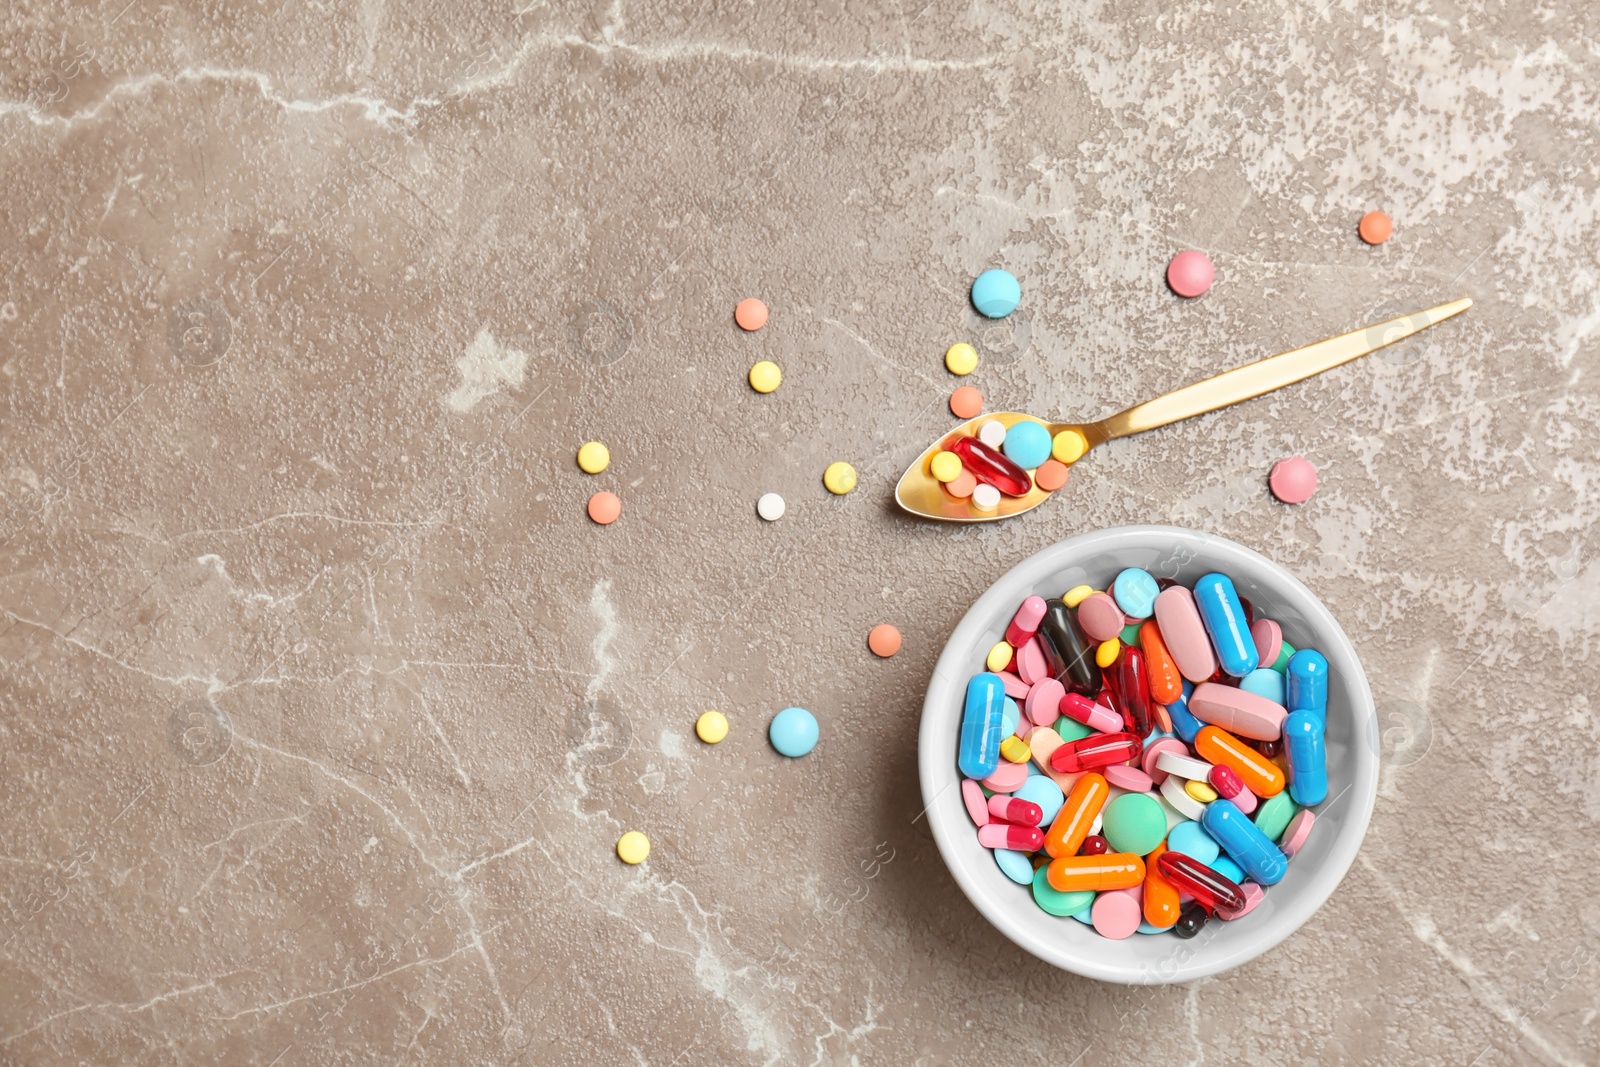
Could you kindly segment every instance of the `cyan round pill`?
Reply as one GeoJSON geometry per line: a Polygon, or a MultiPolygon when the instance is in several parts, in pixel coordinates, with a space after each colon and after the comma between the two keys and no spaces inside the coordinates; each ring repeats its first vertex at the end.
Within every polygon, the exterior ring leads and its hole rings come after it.
{"type": "Polygon", "coordinates": [[[798,707],[791,707],[779,712],[773,719],[769,727],[769,738],[773,746],[779,753],[792,758],[804,756],[814,748],[819,738],[819,727],[816,719],[809,711],[798,707]]]}
{"type": "Polygon", "coordinates": [[[1220,854],[1217,858],[1208,865],[1215,871],[1237,884],[1241,884],[1248,879],[1242,869],[1231,858],[1224,854],[1220,854]]]}
{"type": "Polygon", "coordinates": [[[1182,853],[1190,856],[1202,864],[1209,866],[1217,859],[1220,853],[1220,846],[1198,822],[1187,821],[1177,825],[1170,830],[1167,837],[1167,847],[1169,851],[1182,853]]]}
{"type": "Polygon", "coordinates": [[[1011,795],[1016,798],[1029,801],[1038,805],[1043,814],[1040,826],[1047,828],[1051,825],[1064,803],[1064,794],[1060,787],[1049,777],[1041,773],[1031,777],[1011,795]]]}
{"type": "Polygon", "coordinates": [[[1285,704],[1285,694],[1286,690],[1285,675],[1269,667],[1262,667],[1251,672],[1242,679],[1239,684],[1240,689],[1263,697],[1279,705],[1285,704]]]}
{"type": "Polygon", "coordinates": [[[1009,272],[998,269],[989,269],[980,274],[973,284],[971,292],[972,302],[979,312],[989,318],[1002,318],[1014,311],[1020,300],[1021,293],[1019,281],[1009,272]]]}
{"type": "Polygon", "coordinates": [[[1168,933],[1172,930],[1172,926],[1166,927],[1157,927],[1152,925],[1147,921],[1142,921],[1137,929],[1137,933],[1142,934],[1161,934],[1168,933]]]}
{"type": "Polygon", "coordinates": [[[1034,869],[1026,854],[1008,849],[995,849],[994,856],[997,864],[1007,877],[1018,884],[1031,885],[1034,877],[1034,869]]]}
{"type": "Polygon", "coordinates": [[[1022,420],[1010,427],[1002,446],[1003,453],[1019,466],[1032,471],[1051,457],[1052,440],[1048,430],[1040,423],[1029,420],[1022,420]]]}
{"type": "Polygon", "coordinates": [[[1119,608],[1127,615],[1137,619],[1148,619],[1153,613],[1154,603],[1160,589],[1155,578],[1148,572],[1139,568],[1127,568],[1119,573],[1114,580],[1111,592],[1119,608]]]}
{"type": "Polygon", "coordinates": [[[1020,711],[1016,702],[1007,696],[1004,701],[1002,719],[1001,734],[1002,738],[1014,735],[1019,724],[1020,718],[1020,711]]]}

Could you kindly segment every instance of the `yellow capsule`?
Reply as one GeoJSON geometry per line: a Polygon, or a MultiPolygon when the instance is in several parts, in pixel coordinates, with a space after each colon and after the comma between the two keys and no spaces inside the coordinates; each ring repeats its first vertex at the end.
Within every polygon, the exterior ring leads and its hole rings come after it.
{"type": "Polygon", "coordinates": [[[1090,585],[1077,585],[1063,594],[1062,600],[1068,608],[1075,609],[1086,599],[1096,591],[1090,585]]]}
{"type": "Polygon", "coordinates": [[[1017,736],[1011,736],[1002,741],[1000,748],[1000,754],[1007,761],[1016,764],[1027,763],[1031,757],[1031,751],[1027,743],[1017,736]]]}
{"type": "Polygon", "coordinates": [[[758,362],[751,367],[749,374],[749,383],[754,390],[764,394],[773,392],[779,387],[782,377],[780,368],[774,362],[762,360],[758,362]]]}
{"type": "Polygon", "coordinates": [[[950,346],[945,355],[945,362],[948,370],[953,374],[963,376],[970,374],[978,366],[978,356],[974,347],[966,343],[957,343],[950,346]]]}
{"type": "Polygon", "coordinates": [[[1070,465],[1080,458],[1087,451],[1087,440],[1078,430],[1066,429],[1055,435],[1052,444],[1052,456],[1060,462],[1070,465]]]}
{"type": "Polygon", "coordinates": [[[986,659],[986,668],[991,672],[997,673],[1006,669],[1011,663],[1015,651],[1010,644],[1002,640],[992,647],[986,659]]]}
{"type": "Polygon", "coordinates": [[[1190,780],[1185,785],[1185,791],[1190,797],[1199,802],[1208,804],[1217,799],[1218,795],[1214,789],[1205,782],[1190,780]]]}
{"type": "Polygon", "coordinates": [[[823,480],[826,488],[835,495],[844,495],[849,493],[857,486],[857,473],[854,467],[848,463],[841,461],[829,464],[824,473],[823,480]]]}
{"type": "Polygon", "coordinates": [[[1117,659],[1121,649],[1121,640],[1114,637],[1100,644],[1096,651],[1096,663],[1101,669],[1106,669],[1112,666],[1117,659]]]}
{"type": "Polygon", "coordinates": [[[960,457],[951,451],[940,451],[932,459],[930,463],[930,469],[934,478],[943,483],[955,481],[961,475],[963,467],[960,457]]]}

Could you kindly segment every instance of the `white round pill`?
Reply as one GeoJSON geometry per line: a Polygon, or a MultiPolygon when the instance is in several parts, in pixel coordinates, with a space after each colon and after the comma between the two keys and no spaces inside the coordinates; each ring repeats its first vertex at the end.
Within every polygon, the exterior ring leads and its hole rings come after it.
{"type": "Polygon", "coordinates": [[[980,441],[991,448],[1001,449],[1006,436],[1006,427],[997,420],[992,419],[986,421],[979,426],[978,436],[980,441]]]}
{"type": "Polygon", "coordinates": [[[786,504],[784,500],[779,494],[769,492],[761,496],[757,503],[757,512],[760,517],[768,521],[775,521],[783,516],[786,510],[786,504]]]}
{"type": "Polygon", "coordinates": [[[973,506],[982,511],[994,511],[1000,503],[1001,494],[997,488],[986,483],[980,483],[974,488],[971,499],[973,506]]]}

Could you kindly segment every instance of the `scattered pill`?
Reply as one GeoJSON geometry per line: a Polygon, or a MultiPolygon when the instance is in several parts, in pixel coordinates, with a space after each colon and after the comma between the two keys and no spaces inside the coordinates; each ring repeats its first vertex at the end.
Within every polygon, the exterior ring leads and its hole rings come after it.
{"type": "Polygon", "coordinates": [[[735,320],[739,327],[748,332],[753,332],[761,329],[768,322],[769,310],[766,304],[758,298],[751,297],[740,301],[736,306],[734,314],[735,320]]]}
{"type": "Polygon", "coordinates": [[[1170,287],[1179,297],[1192,298],[1200,296],[1210,288],[1214,279],[1214,268],[1210,259],[1202,252],[1195,250],[1187,250],[1179,253],[1172,259],[1167,270],[1167,280],[1170,287]]]}
{"type": "Polygon", "coordinates": [[[770,393],[777,389],[781,383],[782,375],[778,366],[770,361],[763,360],[758,362],[751,367],[749,374],[749,383],[755,391],[765,394],[770,393]]]}
{"type": "Polygon", "coordinates": [[[697,718],[695,727],[697,735],[701,740],[709,744],[715,744],[725,739],[729,731],[728,721],[722,713],[713,710],[704,712],[697,718]]]}
{"type": "Polygon", "coordinates": [[[628,831],[619,838],[616,847],[617,854],[622,861],[631,865],[636,865],[643,862],[649,855],[651,848],[650,842],[646,835],[638,831],[628,831]]]}
{"type": "Polygon", "coordinates": [[[1393,226],[1391,218],[1381,210],[1374,210],[1364,215],[1358,224],[1358,232],[1361,240],[1370,245],[1379,245],[1387,241],[1392,236],[1393,226]]]}
{"type": "MultiPolygon", "coordinates": [[[[801,757],[813,750],[819,738],[819,727],[816,719],[809,711],[798,707],[791,707],[780,711],[769,724],[769,739],[774,748],[782,755],[793,758],[801,757]]],[[[996,743],[996,757],[998,754],[998,737],[996,743]]]]}
{"type": "Polygon", "coordinates": [[[592,495],[588,502],[587,509],[589,517],[596,523],[602,525],[608,525],[616,521],[620,515],[622,508],[621,500],[614,494],[608,491],[601,491],[592,495]]]}
{"type": "Polygon", "coordinates": [[[902,647],[902,635],[896,627],[885,622],[875,626],[869,631],[868,644],[870,651],[881,658],[893,657],[902,647]]]}
{"type": "Polygon", "coordinates": [[[585,472],[591,474],[598,474],[605,470],[610,462],[610,454],[608,449],[602,442],[590,441],[581,446],[577,455],[577,461],[580,468],[585,472]]]}
{"type": "Polygon", "coordinates": [[[973,386],[962,386],[954,390],[950,398],[949,405],[952,414],[959,418],[966,419],[974,418],[981,414],[983,405],[983,398],[981,392],[973,386]]]}
{"type": "Polygon", "coordinates": [[[849,493],[857,486],[857,473],[854,467],[848,463],[841,461],[830,464],[826,469],[823,478],[824,484],[828,491],[836,495],[844,495],[849,493]]]}
{"type": "Polygon", "coordinates": [[[974,305],[981,314],[992,319],[1002,318],[1012,313],[1020,301],[1021,292],[1018,280],[1009,272],[999,269],[989,269],[980,274],[972,285],[971,298],[974,305]]]}
{"type": "Polygon", "coordinates": [[[1318,486],[1318,475],[1315,467],[1302,456],[1290,456],[1275,462],[1269,477],[1269,486],[1274,496],[1282,502],[1289,504],[1301,504],[1310,499],[1318,486]]]}
{"type": "Polygon", "coordinates": [[[786,511],[786,502],[782,496],[773,492],[769,492],[762,495],[757,502],[757,513],[763,519],[770,522],[782,518],[786,511]]]}
{"type": "Polygon", "coordinates": [[[979,360],[976,349],[970,344],[962,342],[951,345],[945,353],[945,364],[950,373],[960,376],[965,376],[972,373],[977,367],[979,360]]]}
{"type": "Polygon", "coordinates": [[[942,451],[935,454],[930,461],[930,471],[934,478],[942,483],[948,483],[953,481],[961,475],[964,469],[959,456],[952,452],[942,451]]]}

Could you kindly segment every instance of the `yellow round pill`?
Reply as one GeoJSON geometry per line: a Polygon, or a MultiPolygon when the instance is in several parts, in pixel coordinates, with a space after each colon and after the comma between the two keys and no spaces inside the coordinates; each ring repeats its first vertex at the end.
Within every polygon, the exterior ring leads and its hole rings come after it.
{"type": "Polygon", "coordinates": [[[713,710],[704,712],[697,718],[695,728],[697,734],[701,740],[709,744],[716,744],[725,738],[729,731],[728,721],[722,713],[713,710]]]}
{"type": "Polygon", "coordinates": [[[577,463],[583,471],[590,474],[597,474],[603,471],[608,467],[610,460],[609,450],[604,444],[594,441],[590,441],[581,446],[577,455],[577,463]]]}
{"type": "Polygon", "coordinates": [[[1090,586],[1085,584],[1076,586],[1069,590],[1063,595],[1062,600],[1068,608],[1075,609],[1086,599],[1096,591],[1090,586]]]}
{"type": "Polygon", "coordinates": [[[965,376],[973,372],[978,364],[978,355],[975,348],[967,343],[956,343],[949,347],[945,355],[945,363],[948,370],[952,373],[959,376],[965,376]]]}
{"type": "Polygon", "coordinates": [[[1053,439],[1052,448],[1052,456],[1061,463],[1070,465],[1082,457],[1087,449],[1087,442],[1082,433],[1073,429],[1067,429],[1056,434],[1053,439]]]}
{"type": "Polygon", "coordinates": [[[823,480],[826,487],[830,492],[839,495],[849,494],[857,485],[857,473],[854,467],[848,463],[840,461],[829,464],[824,473],[823,480]]]}
{"type": "Polygon", "coordinates": [[[942,483],[949,483],[960,477],[963,467],[960,457],[950,451],[940,451],[931,459],[930,468],[933,477],[942,483]]]}
{"type": "Polygon", "coordinates": [[[642,833],[638,831],[628,831],[621,836],[617,843],[616,850],[619,857],[623,862],[633,865],[643,862],[649,855],[651,848],[650,840],[642,833]]]}
{"type": "Polygon", "coordinates": [[[1096,651],[1096,664],[1103,669],[1111,667],[1115,662],[1121,650],[1121,642],[1119,638],[1113,637],[1100,644],[1096,651]]]}
{"type": "Polygon", "coordinates": [[[1192,798],[1199,802],[1208,804],[1217,799],[1218,795],[1210,785],[1204,782],[1191,780],[1184,785],[1185,792],[1192,798]]]}
{"type": "Polygon", "coordinates": [[[754,390],[762,394],[770,393],[778,388],[782,379],[781,369],[774,363],[766,360],[755,363],[751,368],[749,374],[749,383],[754,390]]]}
{"type": "Polygon", "coordinates": [[[997,673],[1006,669],[1011,663],[1014,656],[1014,647],[1003,640],[992,647],[986,658],[986,666],[989,671],[997,673]]]}

